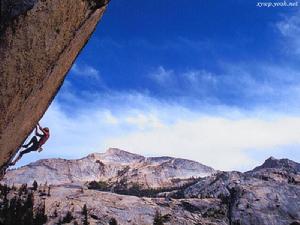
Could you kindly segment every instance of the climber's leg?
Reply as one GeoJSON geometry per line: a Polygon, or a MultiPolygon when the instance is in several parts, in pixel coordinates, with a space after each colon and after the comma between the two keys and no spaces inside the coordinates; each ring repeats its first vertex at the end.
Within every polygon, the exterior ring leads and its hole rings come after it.
{"type": "Polygon", "coordinates": [[[38,143],[37,137],[35,136],[33,136],[29,142],[30,143],[22,145],[22,147],[27,148],[28,148],[28,147],[30,144],[35,145],[38,143]]]}
{"type": "Polygon", "coordinates": [[[15,163],[17,162],[21,159],[23,155],[28,153],[32,151],[36,151],[38,149],[38,145],[36,144],[34,145],[33,145],[30,147],[22,151],[20,151],[19,155],[17,157],[14,161],[10,163],[10,166],[17,164],[15,163]]]}

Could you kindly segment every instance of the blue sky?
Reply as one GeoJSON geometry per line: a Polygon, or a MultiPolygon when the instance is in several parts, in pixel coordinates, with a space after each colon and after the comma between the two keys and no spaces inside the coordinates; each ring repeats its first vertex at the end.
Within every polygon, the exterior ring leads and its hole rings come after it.
{"type": "Polygon", "coordinates": [[[109,147],[118,147],[133,152],[145,155],[168,155],[193,159],[220,169],[232,169],[247,170],[260,163],[269,156],[287,157],[300,162],[299,148],[300,142],[300,66],[299,62],[300,50],[300,24],[299,7],[257,7],[255,1],[229,0],[220,2],[215,0],[191,0],[186,2],[175,0],[130,1],[120,0],[113,0],[89,42],[80,54],[68,75],[63,87],[43,118],[42,123],[50,127],[52,136],[41,154],[35,153],[25,157],[21,164],[25,164],[38,158],[51,157],[78,158],[92,152],[102,152],[109,147]]]}
{"type": "Polygon", "coordinates": [[[171,101],[175,98],[193,98],[198,100],[211,101],[241,107],[249,107],[272,102],[274,96],[267,96],[257,99],[258,93],[248,92],[243,86],[251,86],[246,82],[261,85],[268,85],[271,81],[275,87],[290,86],[294,81],[295,76],[288,74],[286,78],[281,76],[285,71],[278,71],[279,75],[268,70],[275,65],[280,69],[285,68],[294,72],[299,72],[299,58],[289,52],[290,44],[288,38],[284,37],[278,26],[292,14],[297,14],[297,8],[257,8],[255,2],[247,1],[226,1],[226,3],[219,3],[215,1],[190,1],[186,4],[182,4],[182,1],[133,1],[129,3],[122,1],[112,1],[104,17],[92,38],[77,60],[77,66],[84,67],[90,66],[98,70],[101,79],[93,80],[87,75],[80,79],[69,76],[67,81],[72,82],[78,94],[86,91],[100,93],[104,93],[108,90],[139,92],[158,98],[171,101]],[[194,78],[200,83],[191,88],[190,83],[194,78]],[[163,86],[162,82],[170,82],[168,87],[163,86]],[[158,73],[158,80],[150,74],[158,73]],[[219,80],[218,85],[213,81],[219,80]],[[189,72],[193,71],[194,75],[189,72]]]}

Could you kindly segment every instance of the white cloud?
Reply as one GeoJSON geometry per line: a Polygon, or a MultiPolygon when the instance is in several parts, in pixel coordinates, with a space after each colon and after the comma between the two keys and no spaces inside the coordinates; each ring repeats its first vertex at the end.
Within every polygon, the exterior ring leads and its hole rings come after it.
{"type": "Polygon", "coordinates": [[[145,115],[144,111],[143,113],[138,113],[137,115],[133,115],[126,118],[125,121],[129,124],[137,127],[141,130],[145,130],[151,128],[161,128],[164,126],[156,116],[152,114],[148,115],[145,115]]]}
{"type": "Polygon", "coordinates": [[[189,81],[190,85],[197,86],[205,84],[210,84],[215,85],[218,81],[218,80],[215,74],[213,74],[210,72],[203,70],[191,70],[184,73],[183,72],[183,77],[187,79],[189,81]]]}
{"type": "Polygon", "coordinates": [[[285,38],[284,46],[288,49],[290,53],[300,54],[300,38],[299,40],[300,32],[300,17],[299,15],[300,11],[299,9],[296,13],[291,16],[285,17],[281,22],[277,23],[277,27],[278,29],[285,38]]]}
{"type": "Polygon", "coordinates": [[[193,102],[193,107],[202,108],[203,103],[210,104],[234,104],[239,107],[243,107],[254,108],[259,106],[262,107],[275,109],[288,112],[299,111],[300,93],[300,70],[288,64],[282,65],[278,65],[265,62],[241,63],[222,62],[218,66],[221,71],[217,74],[210,71],[199,69],[190,69],[185,71],[167,70],[160,66],[157,68],[156,73],[151,73],[151,78],[155,80],[161,87],[159,95],[164,96],[171,96],[175,102],[184,104],[193,102]]]}
{"type": "Polygon", "coordinates": [[[175,84],[173,83],[177,81],[173,80],[177,77],[174,76],[174,72],[171,70],[166,70],[163,66],[159,66],[155,71],[150,74],[150,78],[152,79],[160,85],[165,86],[169,86],[175,84]]]}
{"type": "Polygon", "coordinates": [[[113,115],[112,114],[109,110],[108,110],[104,112],[104,121],[109,124],[114,125],[120,124],[119,123],[119,122],[118,118],[113,115]]]}
{"type": "Polygon", "coordinates": [[[285,117],[275,120],[268,121],[263,119],[249,118],[234,120],[219,117],[209,116],[207,117],[202,117],[192,120],[178,120],[175,124],[163,127],[159,129],[153,129],[145,132],[141,131],[114,138],[109,139],[106,144],[108,146],[117,146],[138,153],[144,151],[149,154],[156,155],[169,155],[187,158],[199,161],[203,163],[223,170],[247,168],[249,169],[258,163],[252,159],[247,155],[249,151],[253,150],[268,151],[272,154],[272,150],[289,145],[300,145],[300,118],[285,117]]]}
{"type": "Polygon", "coordinates": [[[100,78],[100,71],[95,68],[91,66],[87,65],[79,65],[75,63],[75,65],[74,63],[71,69],[71,72],[77,75],[90,78],[97,80],[101,79],[100,78]]]}
{"type": "Polygon", "coordinates": [[[289,17],[287,17],[282,21],[277,24],[278,26],[278,28],[284,36],[289,37],[290,37],[294,38],[300,34],[300,19],[299,15],[293,15],[289,17]]]}
{"type": "MultiPolygon", "coordinates": [[[[116,102],[117,108],[113,105],[99,104],[98,100],[88,107],[82,108],[76,113],[65,112],[57,100],[53,103],[41,121],[42,125],[50,127],[51,137],[45,146],[44,151],[40,154],[32,154],[24,156],[23,164],[39,158],[57,157],[68,158],[79,158],[93,152],[103,152],[109,147],[118,147],[139,154],[157,156],[167,155],[195,160],[218,169],[228,170],[233,169],[249,169],[260,163],[261,158],[254,158],[249,153],[254,152],[258,156],[272,155],[279,149],[283,149],[289,145],[300,145],[300,117],[277,114],[273,112],[266,112],[256,111],[248,112],[222,106],[203,106],[203,111],[194,111],[175,104],[163,103],[145,96],[122,93],[119,97],[115,96],[105,100],[111,103],[113,98],[122,99],[123,104],[116,102]]],[[[297,157],[292,160],[300,161],[297,157]]]]}

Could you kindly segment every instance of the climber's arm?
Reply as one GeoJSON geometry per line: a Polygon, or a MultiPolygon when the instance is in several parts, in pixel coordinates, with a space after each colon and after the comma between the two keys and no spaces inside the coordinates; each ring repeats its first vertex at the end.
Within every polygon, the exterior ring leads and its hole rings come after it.
{"type": "Polygon", "coordinates": [[[39,122],[37,125],[41,132],[42,130],[43,134],[47,134],[46,133],[40,125],[39,122]]]}
{"type": "Polygon", "coordinates": [[[39,124],[35,127],[35,135],[41,137],[44,135],[38,133],[38,127],[41,131],[42,130],[39,124]]]}

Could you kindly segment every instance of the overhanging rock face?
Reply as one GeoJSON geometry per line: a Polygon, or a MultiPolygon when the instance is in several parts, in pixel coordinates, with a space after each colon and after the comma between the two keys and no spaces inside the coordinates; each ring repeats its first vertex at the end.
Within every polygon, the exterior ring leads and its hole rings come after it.
{"type": "Polygon", "coordinates": [[[70,68],[77,55],[88,40],[95,27],[105,10],[108,0],[0,0],[1,7],[0,22],[0,141],[0,168],[3,173],[5,166],[15,154],[20,146],[33,129],[36,124],[43,115],[62,84],[66,74],[70,68]]]}

